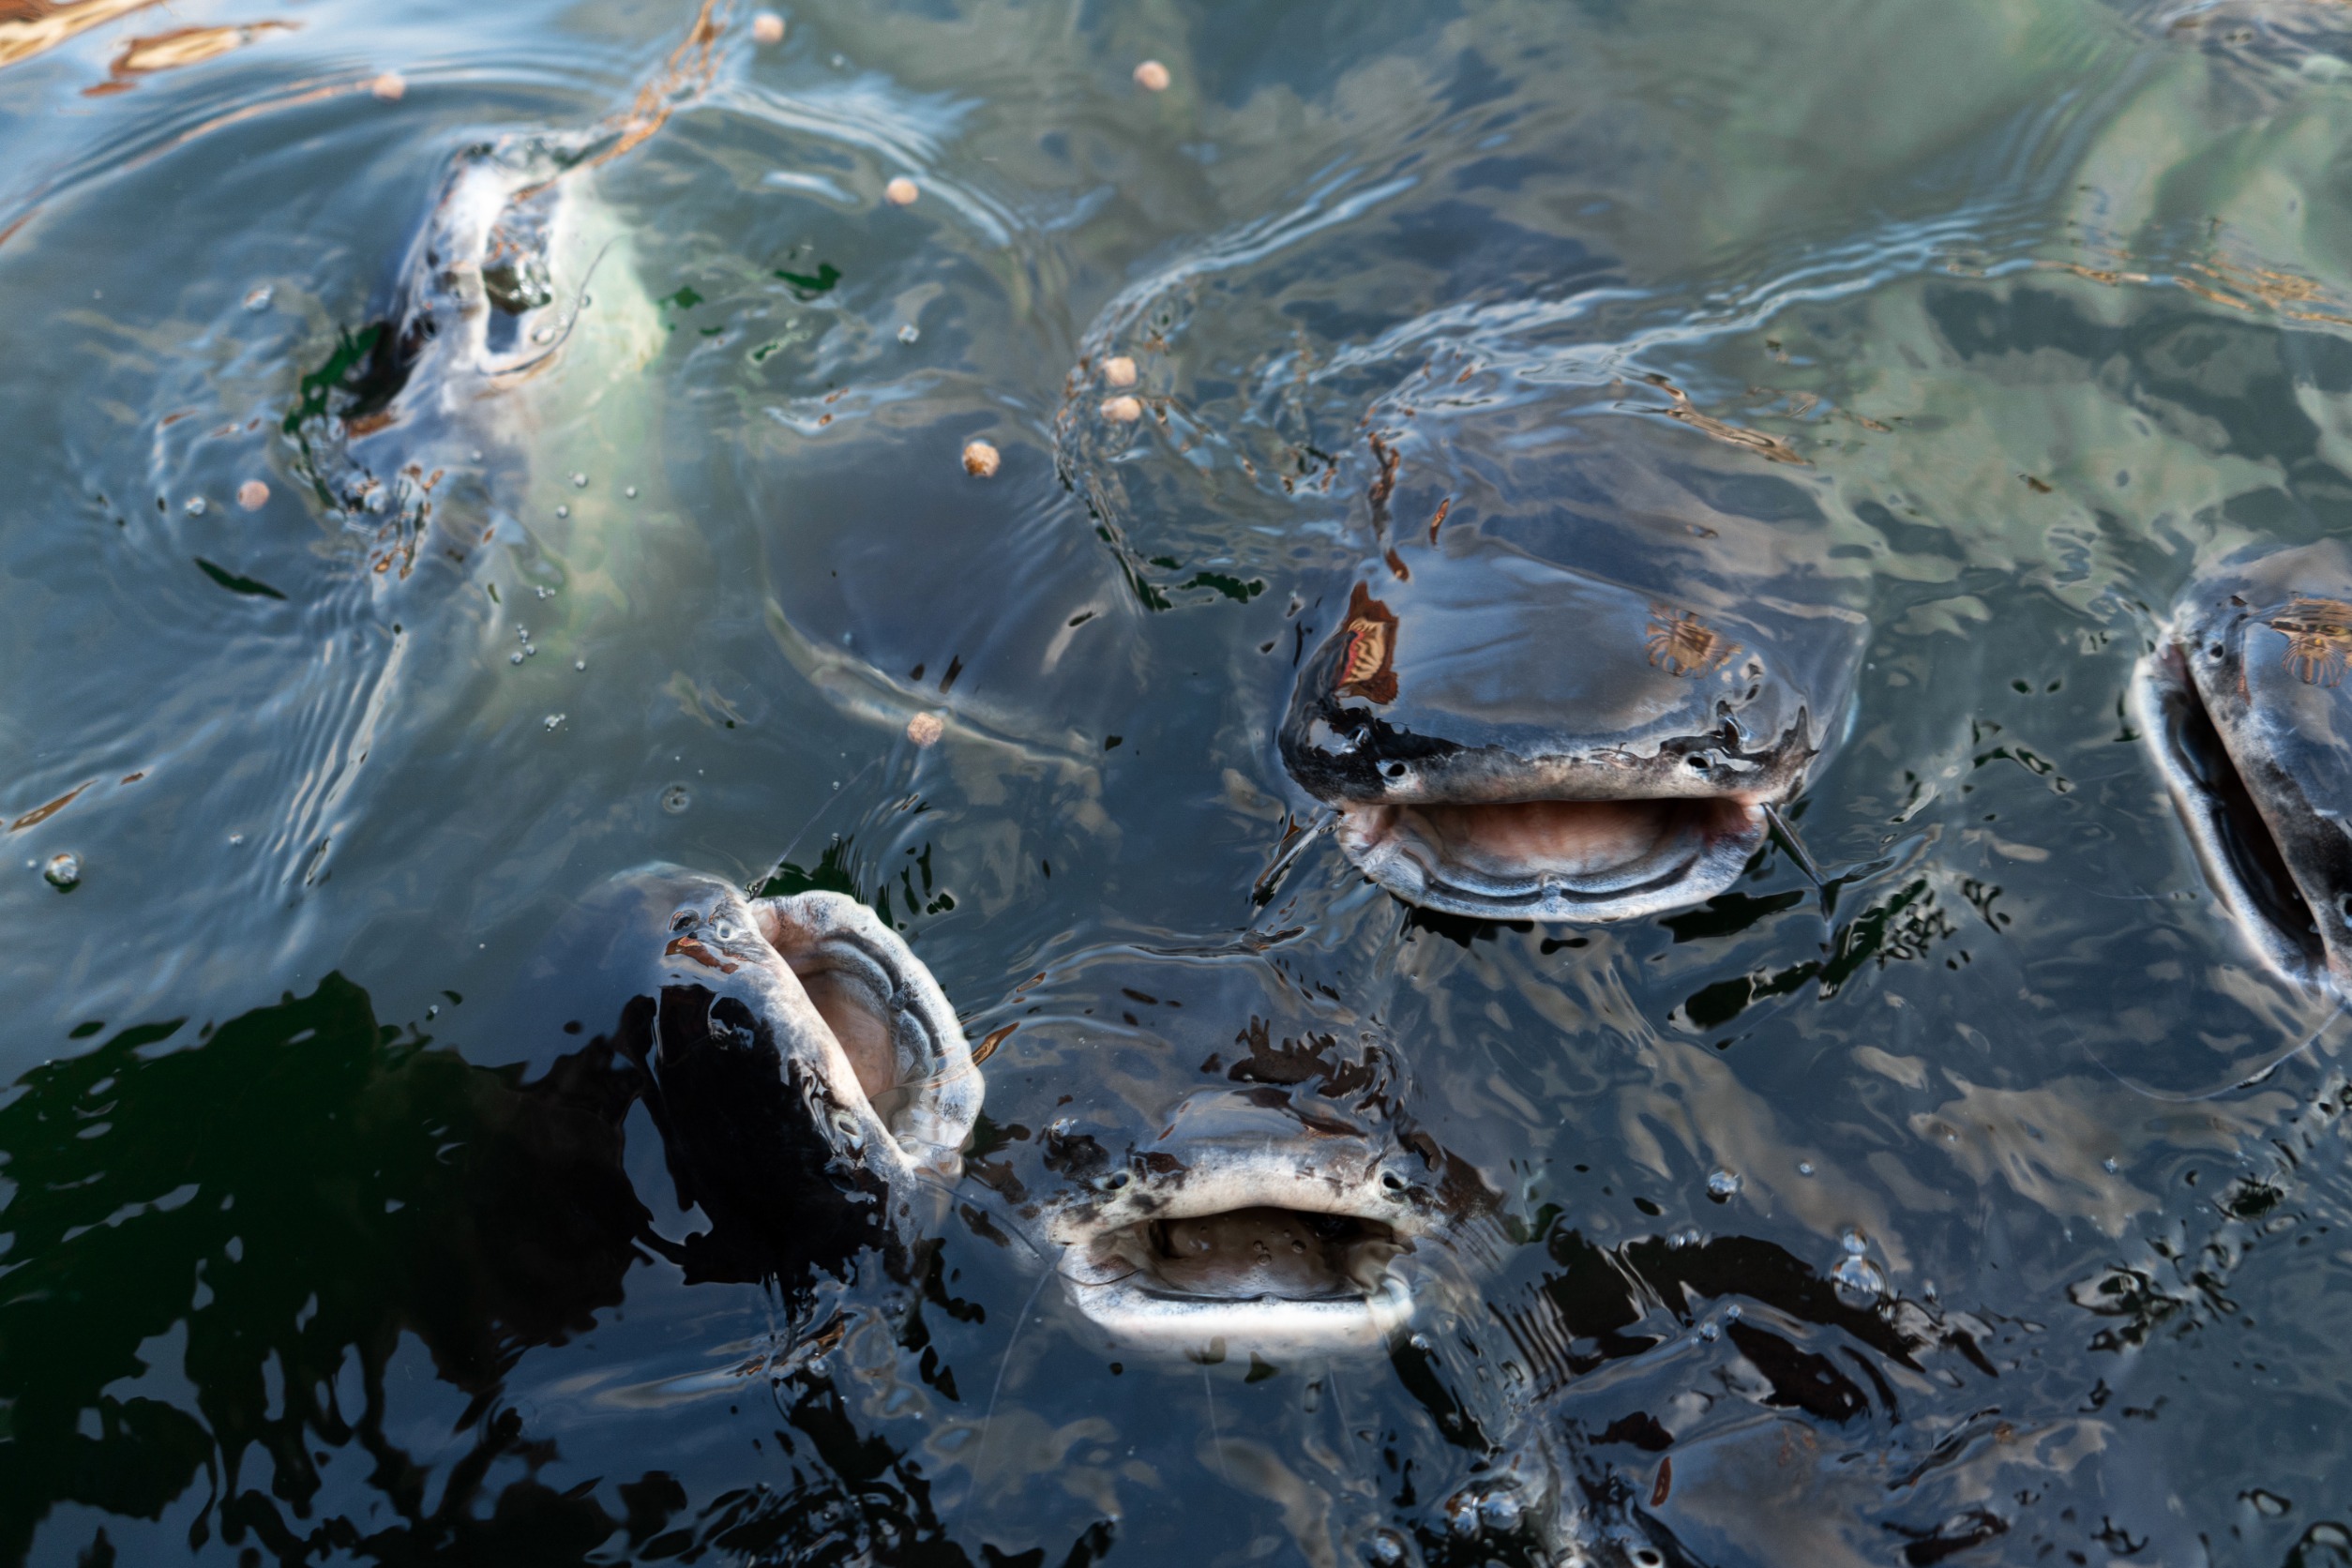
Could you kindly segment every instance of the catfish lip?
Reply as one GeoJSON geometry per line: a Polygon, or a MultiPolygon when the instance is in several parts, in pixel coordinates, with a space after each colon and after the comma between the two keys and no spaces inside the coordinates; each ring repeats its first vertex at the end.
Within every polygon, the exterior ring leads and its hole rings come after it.
{"type": "Polygon", "coordinates": [[[1344,852],[1373,880],[1415,903],[1471,916],[1521,915],[1606,921],[1642,914],[1711,897],[1735,880],[1765,836],[1764,802],[1757,797],[1726,794],[1587,800],[1562,799],[1414,805],[1345,803],[1341,806],[1337,836],[1344,852]]]}
{"type": "Polygon", "coordinates": [[[1425,1191],[1366,1148],[1331,1149],[1321,1138],[1241,1151],[1202,1150],[1190,1164],[1174,1158],[1147,1162],[1173,1169],[1139,1180],[1123,1170],[1108,1177],[1108,1198],[1070,1205],[1048,1228],[1063,1250],[1058,1271],[1078,1311],[1123,1341],[1170,1349],[1201,1347],[1220,1338],[1231,1345],[1298,1350],[1377,1348],[1412,1316],[1412,1285],[1396,1265],[1444,1225],[1425,1191]]]}
{"type": "Polygon", "coordinates": [[[2227,732],[2216,723],[2193,671],[2182,641],[2167,639],[2136,670],[2130,695],[2133,716],[2151,747],[2207,875],[2270,967],[2291,979],[2309,984],[2325,980],[2329,957],[2314,911],[2249,781],[2247,761],[2239,756],[2227,732]]]}

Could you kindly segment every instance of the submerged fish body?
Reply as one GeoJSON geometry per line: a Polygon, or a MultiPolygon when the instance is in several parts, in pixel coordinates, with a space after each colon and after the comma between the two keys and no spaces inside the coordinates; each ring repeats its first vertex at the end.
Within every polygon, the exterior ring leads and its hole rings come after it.
{"type": "Polygon", "coordinates": [[[912,1243],[960,1171],[963,1149],[982,1105],[983,1084],[948,1000],[902,939],[856,900],[826,891],[749,900],[719,880],[662,867],[627,875],[598,900],[612,916],[607,960],[642,976],[641,995],[626,1006],[617,1039],[648,1073],[651,1105],[684,1205],[701,1205],[713,1229],[690,1245],[700,1272],[731,1278],[792,1274],[812,1265],[838,1266],[863,1247],[912,1243]]]}
{"type": "Polygon", "coordinates": [[[1486,433],[1466,419],[1447,441],[1414,441],[1406,480],[1380,500],[1391,516],[1435,520],[1426,537],[1364,564],[1329,634],[1302,666],[1278,739],[1291,778],[1339,813],[1339,843],[1364,873],[1408,901],[1470,917],[1608,922],[1705,900],[1735,881],[1766,836],[1766,807],[1790,800],[1846,724],[1866,630],[1851,583],[1826,571],[1827,528],[1802,489],[1768,472],[1742,471],[1697,437],[1628,419],[1592,419],[1557,433],[1511,425],[1486,433]]]}
{"type": "MultiPolygon", "coordinates": [[[[560,559],[565,585],[626,602],[629,571],[611,560],[619,537],[590,520],[611,508],[586,508],[573,524],[575,474],[611,483],[613,457],[641,451],[656,406],[642,375],[665,343],[657,309],[639,281],[627,224],[597,196],[584,137],[510,135],[454,154],[392,278],[386,305],[369,324],[344,335],[337,354],[309,379],[287,426],[301,453],[299,467],[331,519],[368,537],[374,572],[405,579],[429,553],[463,563],[490,541],[541,548],[560,559]]],[[[658,466],[641,458],[640,483],[653,483],[658,466]]]]}
{"type": "Polygon", "coordinates": [[[1089,1095],[1041,1101],[1035,1131],[1007,1119],[1008,1137],[968,1171],[1005,1199],[1078,1313],[1114,1345],[1198,1355],[1291,1355],[1379,1350],[1491,1263],[1495,1197],[1473,1166],[1440,1147],[1403,1108],[1404,1068],[1379,1028],[1304,988],[1252,954],[1181,955],[1117,948],[1082,958],[1048,982],[1045,1017],[1025,1017],[1007,1039],[1001,1080],[1055,1088],[1080,1075],[1104,1086],[1089,1095]]]}
{"type": "Polygon", "coordinates": [[[2133,719],[2155,759],[2211,885],[2265,965],[2290,980],[2352,996],[2352,692],[2344,684],[2352,650],[2352,548],[2332,539],[2293,549],[2241,550],[2202,575],[2179,599],[2154,649],[2139,662],[2129,692],[2133,719]]]}

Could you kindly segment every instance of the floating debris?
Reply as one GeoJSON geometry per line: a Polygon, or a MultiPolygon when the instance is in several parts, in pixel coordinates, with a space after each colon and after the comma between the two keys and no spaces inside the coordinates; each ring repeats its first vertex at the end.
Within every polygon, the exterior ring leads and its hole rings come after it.
{"type": "Polygon", "coordinates": [[[266,505],[270,496],[270,490],[266,483],[257,479],[249,479],[241,484],[236,493],[237,505],[249,512],[257,511],[266,505]]]}
{"type": "Polygon", "coordinates": [[[369,84],[369,90],[373,97],[382,101],[392,102],[400,100],[404,95],[407,89],[405,79],[398,73],[387,71],[377,76],[369,84]]]}
{"type": "Polygon", "coordinates": [[[1122,395],[1105,400],[1100,406],[1100,413],[1103,417],[1115,423],[1133,423],[1141,419],[1142,406],[1139,400],[1132,396],[1122,395]]]}
{"type": "Polygon", "coordinates": [[[906,729],[907,738],[918,748],[927,748],[937,743],[943,735],[944,723],[937,713],[922,712],[911,716],[906,729]]]}
{"type": "Polygon", "coordinates": [[[993,477],[998,472],[1001,465],[1001,455],[995,446],[986,441],[974,440],[966,445],[962,452],[963,465],[968,475],[982,478],[993,477]]]}
{"type": "Polygon", "coordinates": [[[905,206],[913,204],[921,193],[914,180],[903,175],[892,178],[885,186],[883,192],[884,199],[893,205],[905,206]]]}
{"type": "Polygon", "coordinates": [[[1137,66],[1133,73],[1134,82],[1146,91],[1156,93],[1167,90],[1171,82],[1170,73],[1165,65],[1155,60],[1147,59],[1137,66]]]}
{"type": "Polygon", "coordinates": [[[1133,386],[1138,378],[1135,362],[1131,357],[1121,355],[1108,358],[1103,364],[1103,379],[1108,385],[1122,388],[1133,386]]]}
{"type": "Polygon", "coordinates": [[[43,868],[44,879],[53,887],[62,892],[70,891],[80,883],[82,872],[82,865],[78,856],[70,852],[61,852],[52,856],[43,868]]]}
{"type": "Polygon", "coordinates": [[[763,10],[753,17],[751,24],[752,37],[757,44],[771,46],[782,42],[786,35],[786,23],[780,15],[763,10]]]}

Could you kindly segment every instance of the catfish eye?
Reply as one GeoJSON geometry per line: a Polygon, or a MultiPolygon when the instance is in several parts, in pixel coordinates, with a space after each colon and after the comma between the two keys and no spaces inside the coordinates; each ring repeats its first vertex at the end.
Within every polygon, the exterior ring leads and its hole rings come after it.
{"type": "Polygon", "coordinates": [[[1404,762],[1392,760],[1380,764],[1379,771],[1382,777],[1392,782],[1399,781],[1405,777],[1409,770],[1404,762]]]}

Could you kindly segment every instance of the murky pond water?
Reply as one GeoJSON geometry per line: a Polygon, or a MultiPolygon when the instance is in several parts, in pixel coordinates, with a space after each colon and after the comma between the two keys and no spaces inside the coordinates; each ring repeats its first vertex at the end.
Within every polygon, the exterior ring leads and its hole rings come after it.
{"type": "MultiPolygon", "coordinates": [[[[2125,699],[2134,667],[2199,569],[2246,545],[2307,545],[2352,527],[2352,14],[2329,4],[794,6],[602,6],[0,0],[0,520],[8,1018],[0,1090],[0,1557],[31,1561],[1523,1562],[2352,1562],[2352,1189],[2335,1004],[2268,970],[2216,900],[2125,699]],[[1848,627],[1851,662],[1800,683],[1822,755],[1724,886],[1611,923],[1487,919],[1408,904],[1366,876],[1277,743],[1304,669],[1383,704],[1433,623],[1511,702],[1587,656],[1602,615],[1459,589],[1463,551],[1545,536],[1555,518],[1670,518],[1684,533],[1612,535],[1610,571],[1662,607],[1628,663],[1708,676],[1791,628],[1848,627]],[[880,1122],[770,1159],[764,1099],[676,1066],[731,1039],[727,1002],[680,1002],[677,964],[720,968],[753,919],[746,894],[852,893],[936,976],[987,1082],[962,1156],[834,1192],[880,1122]],[[1299,1308],[1267,1331],[1166,1308],[1251,1249],[1299,1308]],[[1329,1214],[1248,1174],[1285,1138],[1322,1142],[1329,1214]],[[1175,1168],[1260,1196],[1155,1221],[1144,1201],[1175,1168]]],[[[858,959],[902,1001],[917,973],[862,925],[858,959]]],[[[972,1108],[921,1104],[953,1143],[972,1108]]]]}

